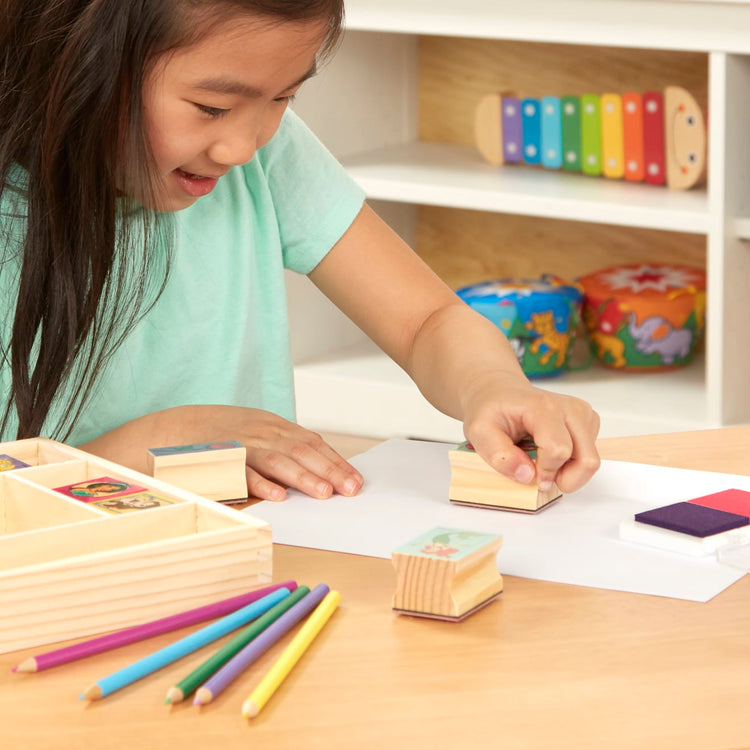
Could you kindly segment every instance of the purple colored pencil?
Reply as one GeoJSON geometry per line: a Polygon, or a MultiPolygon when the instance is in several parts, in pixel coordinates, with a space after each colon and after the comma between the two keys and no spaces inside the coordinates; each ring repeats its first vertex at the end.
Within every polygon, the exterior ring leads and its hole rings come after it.
{"type": "Polygon", "coordinates": [[[234,680],[251,664],[295,625],[311,612],[324,599],[330,588],[324,584],[319,584],[313,590],[270,625],[215,673],[197,690],[193,705],[202,705],[210,702],[228,685],[234,680]]]}
{"type": "Polygon", "coordinates": [[[278,589],[284,587],[291,591],[297,588],[296,581],[286,581],[193,609],[89,640],[32,657],[12,668],[12,672],[36,672],[152,637],[211,619],[221,617],[244,607],[278,589]]]}

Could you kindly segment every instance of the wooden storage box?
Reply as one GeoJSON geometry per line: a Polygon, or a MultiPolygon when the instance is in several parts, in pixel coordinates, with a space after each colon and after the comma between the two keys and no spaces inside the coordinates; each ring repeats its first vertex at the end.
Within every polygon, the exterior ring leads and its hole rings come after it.
{"type": "Polygon", "coordinates": [[[246,592],[270,582],[272,570],[271,528],[267,523],[129,469],[52,440],[38,438],[0,444],[0,452],[29,465],[0,472],[0,653],[123,628],[156,619],[246,592]],[[171,501],[170,505],[114,514],[56,491],[52,488],[105,476],[134,484],[171,501]]]}

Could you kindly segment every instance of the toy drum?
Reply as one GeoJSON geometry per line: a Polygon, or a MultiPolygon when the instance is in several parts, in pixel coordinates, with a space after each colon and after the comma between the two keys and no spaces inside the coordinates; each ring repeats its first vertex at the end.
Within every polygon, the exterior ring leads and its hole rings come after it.
{"type": "Polygon", "coordinates": [[[706,277],[702,269],[677,265],[633,264],[612,267],[581,277],[579,281],[585,293],[583,314],[594,354],[602,364],[615,368],[634,370],[670,369],[686,365],[692,358],[705,327],[706,277]]]}
{"type": "Polygon", "coordinates": [[[471,307],[494,323],[507,337],[525,374],[531,377],[555,375],[563,371],[566,367],[581,313],[583,291],[579,285],[565,281],[551,274],[546,274],[537,279],[503,279],[470,285],[457,290],[457,295],[471,307]]]}

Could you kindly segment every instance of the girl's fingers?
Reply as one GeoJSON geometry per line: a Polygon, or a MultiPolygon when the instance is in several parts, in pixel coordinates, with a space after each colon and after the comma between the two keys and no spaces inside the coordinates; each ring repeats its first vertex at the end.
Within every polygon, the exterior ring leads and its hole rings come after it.
{"type": "Polygon", "coordinates": [[[302,466],[293,458],[278,450],[256,449],[247,452],[247,464],[260,475],[268,480],[290,488],[296,489],[314,498],[323,499],[330,497],[333,493],[333,487],[329,482],[302,466]]]}
{"type": "Polygon", "coordinates": [[[595,442],[599,427],[599,415],[581,400],[566,397],[537,394],[533,403],[510,415],[501,413],[499,420],[483,419],[472,424],[471,431],[467,430],[467,437],[481,456],[498,472],[524,483],[536,480],[541,490],[547,490],[555,481],[562,492],[569,493],[583,486],[597,470],[600,462],[595,442]],[[515,442],[525,436],[531,436],[538,449],[535,463],[515,442]]]}
{"type": "Polygon", "coordinates": [[[536,472],[537,481],[541,490],[548,490],[556,480],[559,470],[573,457],[574,445],[574,440],[563,421],[546,421],[542,427],[538,429],[534,435],[534,441],[537,447],[536,472]]]}
{"type": "Polygon", "coordinates": [[[582,487],[587,483],[600,467],[601,460],[594,442],[599,429],[599,418],[597,413],[592,411],[592,416],[587,423],[580,426],[570,423],[570,434],[573,440],[573,451],[571,457],[559,470],[556,481],[558,486],[563,493],[568,494],[582,487]],[[581,435],[591,436],[591,440],[580,440],[581,435]]]}
{"type": "Polygon", "coordinates": [[[249,497],[263,500],[274,501],[281,501],[286,499],[286,492],[285,488],[270,481],[248,466],[247,465],[245,470],[249,497]]]}
{"type": "Polygon", "coordinates": [[[292,450],[292,456],[303,466],[318,476],[330,482],[335,492],[348,496],[356,494],[363,487],[364,480],[361,474],[316,433],[309,433],[311,441],[292,450]]]}
{"type": "Polygon", "coordinates": [[[490,431],[479,429],[467,438],[477,453],[492,467],[500,473],[510,478],[525,484],[531,482],[535,476],[535,467],[533,462],[523,450],[517,447],[512,439],[503,431],[493,425],[490,431]]]}
{"type": "MultiPolygon", "coordinates": [[[[249,449],[247,453],[247,463],[254,476],[248,479],[256,484],[251,488],[255,494],[257,487],[261,492],[279,494],[273,490],[280,487],[288,487],[296,489],[314,498],[323,499],[331,497],[335,492],[346,495],[355,495],[363,484],[362,476],[332,450],[333,458],[329,458],[307,444],[296,442],[286,450],[249,449]]],[[[265,499],[283,499],[283,497],[269,497],[265,499]]]]}
{"type": "Polygon", "coordinates": [[[590,479],[599,467],[600,461],[595,443],[599,427],[599,418],[597,413],[588,408],[576,410],[573,403],[570,409],[558,418],[542,420],[533,434],[537,449],[537,480],[541,489],[547,490],[553,481],[564,494],[572,492],[581,487],[590,479]]]}

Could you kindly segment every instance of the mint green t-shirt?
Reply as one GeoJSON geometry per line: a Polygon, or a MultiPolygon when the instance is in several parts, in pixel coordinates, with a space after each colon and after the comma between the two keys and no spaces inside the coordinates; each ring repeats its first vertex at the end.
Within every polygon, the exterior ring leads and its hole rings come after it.
{"type": "MultiPolygon", "coordinates": [[[[170,274],[162,295],[111,358],[68,441],[73,444],[84,442],[139,416],[170,407],[189,404],[223,404],[260,408],[293,420],[295,414],[284,269],[308,274],[346,231],[363,205],[363,192],[293,112],[287,111],[276,134],[247,165],[231,169],[209,194],[189,208],[174,214],[176,237],[170,274]]],[[[47,424],[51,430],[59,413],[54,407],[47,424]]],[[[2,377],[7,398],[9,374],[3,367],[2,377]]]]}

